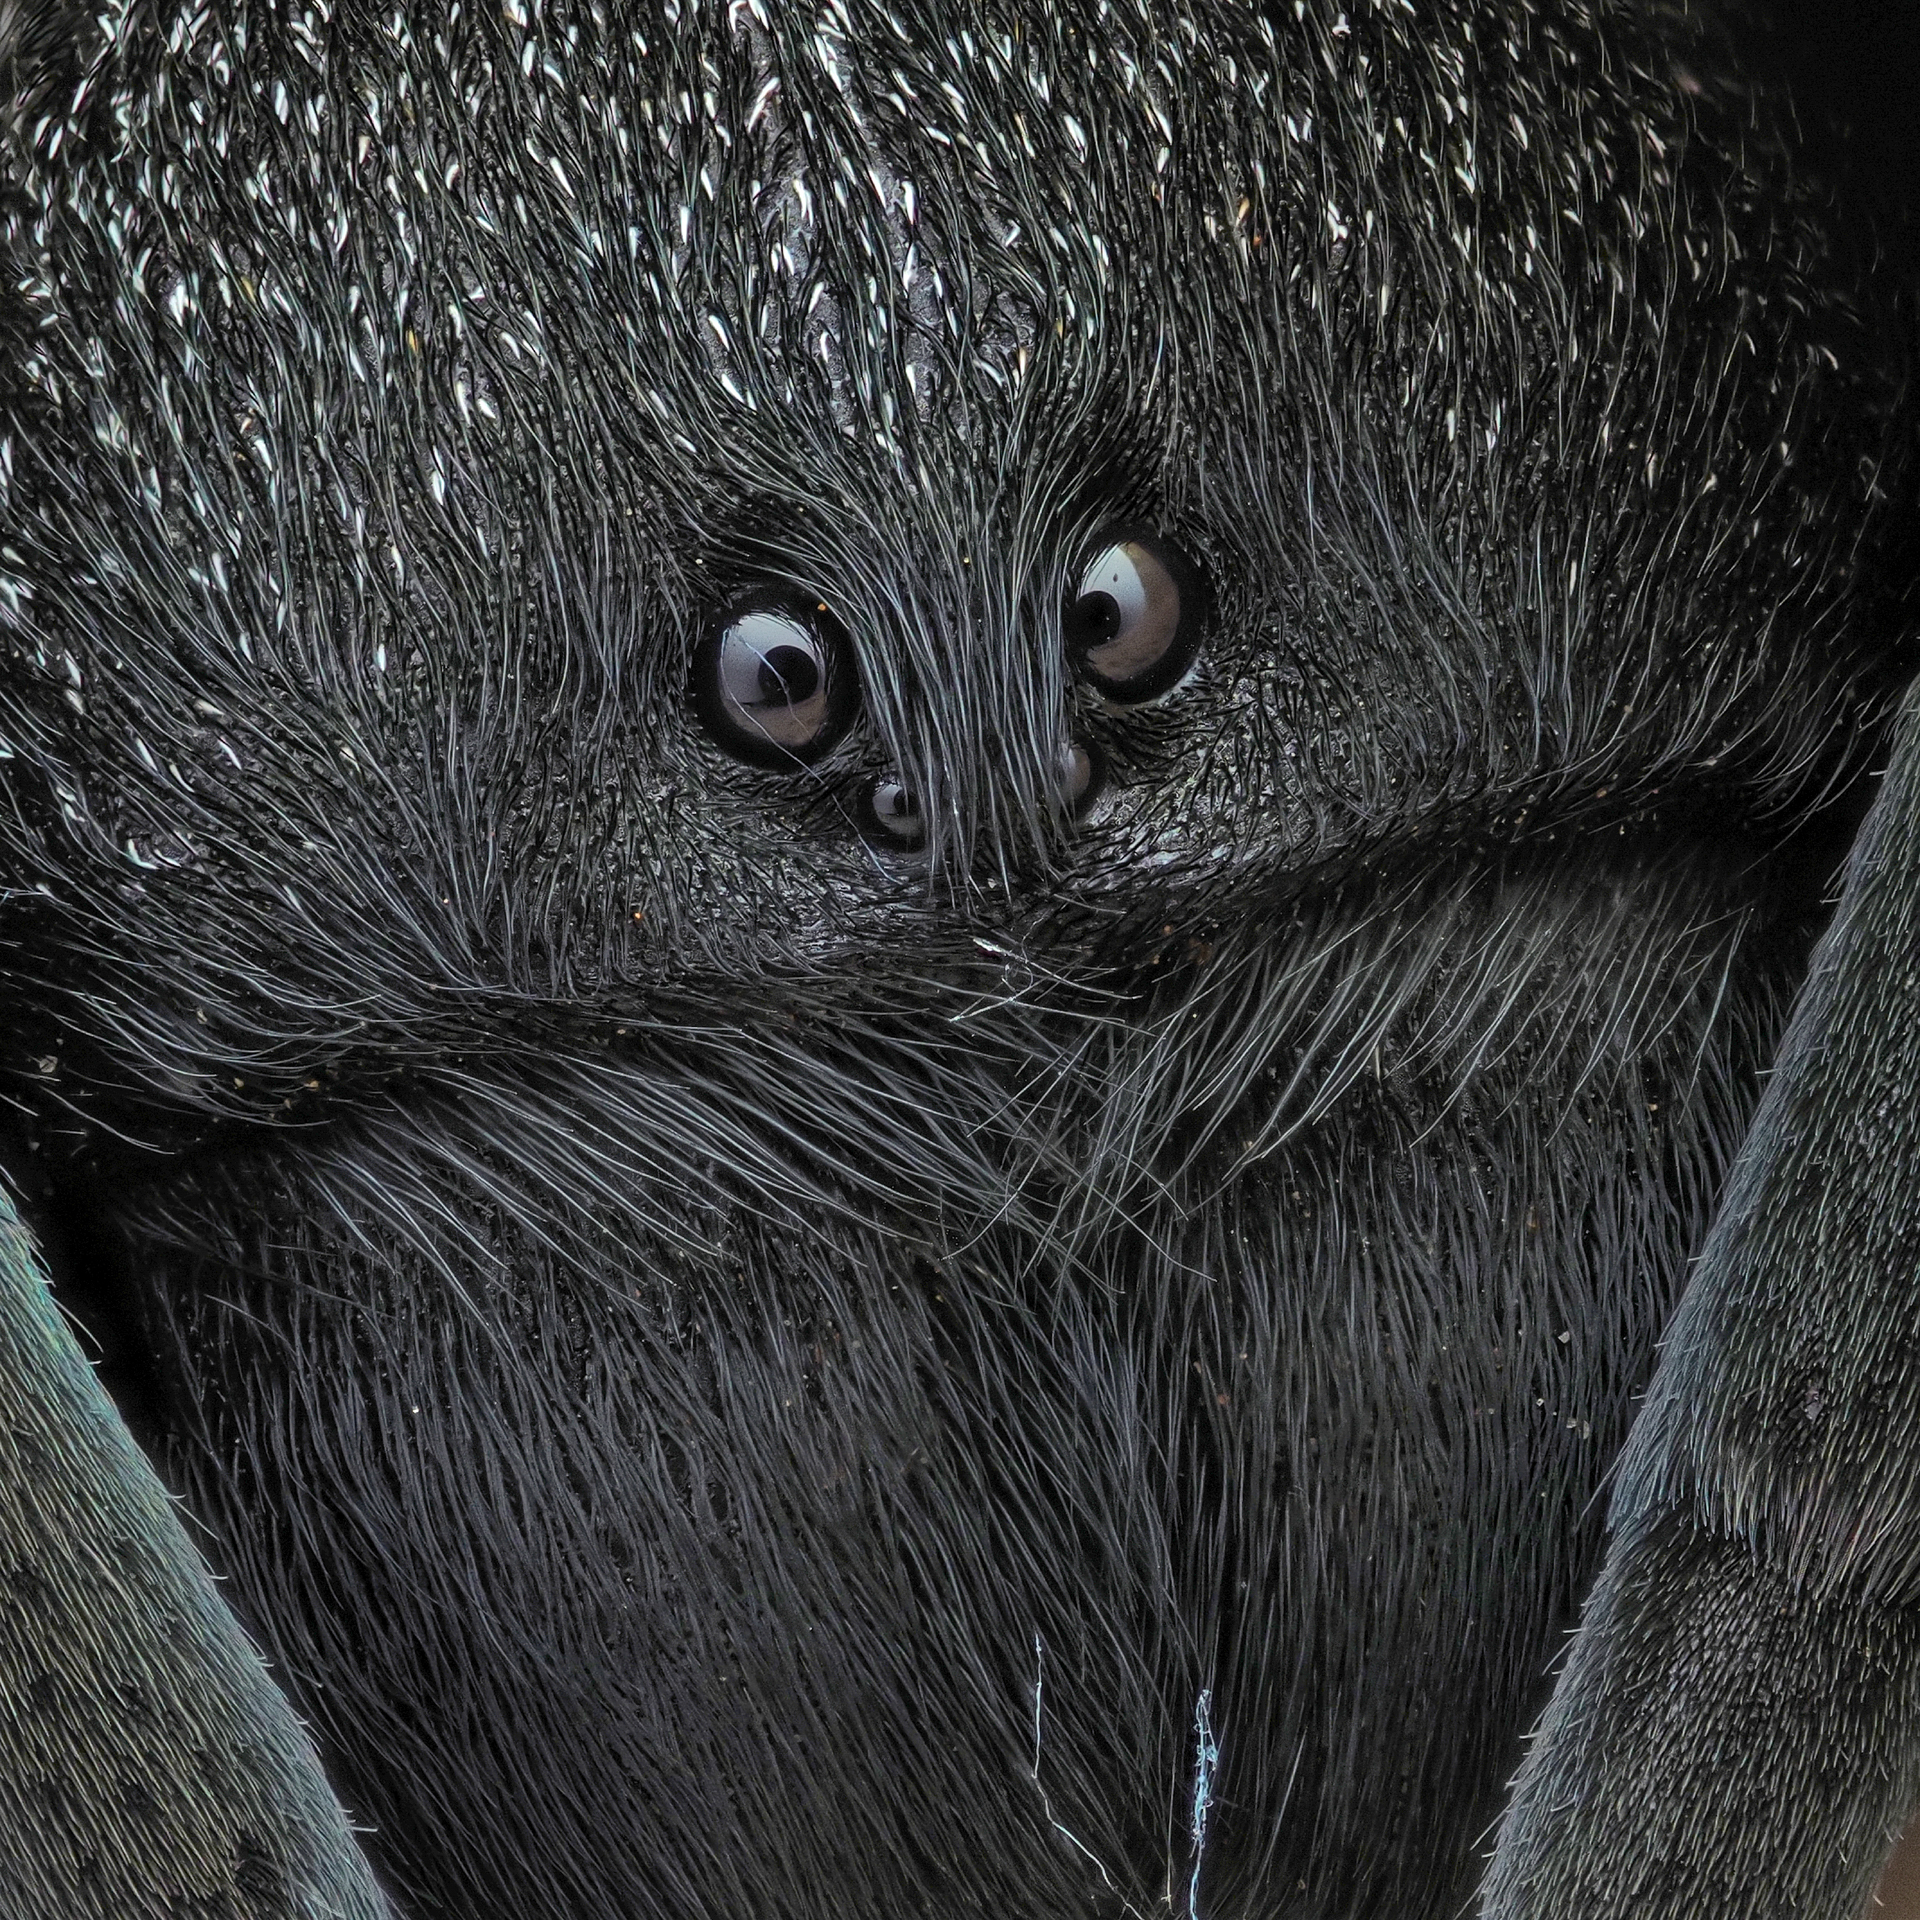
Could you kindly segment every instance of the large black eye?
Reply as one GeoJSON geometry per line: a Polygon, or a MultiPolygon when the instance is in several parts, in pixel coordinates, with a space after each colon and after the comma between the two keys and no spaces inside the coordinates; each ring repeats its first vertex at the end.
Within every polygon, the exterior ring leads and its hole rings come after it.
{"type": "Polygon", "coordinates": [[[788,595],[762,594],[731,607],[714,625],[695,654],[692,696],[701,721],[720,744],[739,757],[765,766],[790,767],[817,759],[837,741],[852,718],[857,694],[851,647],[845,630],[822,603],[788,595]]]}
{"type": "Polygon", "coordinates": [[[1176,685],[1191,662],[1198,642],[1200,624],[1197,587],[1191,570],[1171,549],[1145,535],[1128,535],[1105,544],[1084,570],[1065,620],[1067,644],[1094,685],[1111,698],[1132,703],[1152,698],[1176,685]]]}

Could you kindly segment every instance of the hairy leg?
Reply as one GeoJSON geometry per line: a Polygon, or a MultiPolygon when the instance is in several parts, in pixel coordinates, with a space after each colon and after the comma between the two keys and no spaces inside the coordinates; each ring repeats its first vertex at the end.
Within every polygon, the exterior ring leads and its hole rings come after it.
{"type": "Polygon", "coordinates": [[[1698,1271],[1666,1337],[1664,1359],[1620,1468],[1610,1559],[1524,1770],[1486,1887],[1484,1913],[1505,1920],[1529,1914],[1740,1916],[1777,1913],[1854,1920],[1920,1794],[1920,1338],[1920,1026],[1913,1020],[1920,928],[1920,700],[1909,692],[1891,762],[1698,1271]]]}
{"type": "Polygon", "coordinates": [[[1556,1692],[1485,1894],[1488,1915],[1651,1916],[1788,1914],[1853,1920],[1920,1788],[1920,1611],[1846,1597],[1818,1598],[1734,1541],[1672,1515],[1620,1548],[1588,1605],[1578,1646],[1556,1692]]]}
{"type": "Polygon", "coordinates": [[[5,1192],[0,1188],[0,1832],[8,1836],[0,1879],[0,1920],[123,1920],[135,1914],[200,1914],[207,1920],[383,1920],[388,1912],[303,1732],[223,1603],[159,1481],[117,1417],[49,1293],[38,1260],[5,1192]]]}

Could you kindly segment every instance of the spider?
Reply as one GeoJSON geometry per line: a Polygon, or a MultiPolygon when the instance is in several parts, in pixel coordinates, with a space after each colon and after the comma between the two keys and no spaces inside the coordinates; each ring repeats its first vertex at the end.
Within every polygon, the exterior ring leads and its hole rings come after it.
{"type": "Polygon", "coordinates": [[[0,401],[0,967],[16,1189],[0,1318],[0,1790],[13,1916],[1152,1917],[1853,1915],[1920,1795],[1913,1357],[1916,749],[1899,718],[1914,489],[1900,356],[1772,105],[1713,22],[1647,0],[1043,0],[653,0],[133,0],[100,13],[10,8],[0,401]],[[97,1379],[49,1300],[39,1251],[105,1350],[97,1379]],[[1824,943],[1828,878],[1866,815],[1824,943]]]}

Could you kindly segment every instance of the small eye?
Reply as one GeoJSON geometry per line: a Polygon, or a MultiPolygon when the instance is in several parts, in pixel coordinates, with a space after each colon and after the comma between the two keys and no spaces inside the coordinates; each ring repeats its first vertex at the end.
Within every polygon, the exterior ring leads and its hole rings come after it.
{"type": "Polygon", "coordinates": [[[1083,815],[1098,797],[1104,783],[1105,770],[1098,756],[1086,745],[1076,741],[1063,749],[1060,769],[1063,798],[1075,818],[1083,815]]]}
{"type": "Polygon", "coordinates": [[[906,850],[918,848],[926,841],[925,822],[916,795],[895,779],[883,776],[871,781],[862,797],[860,810],[869,838],[906,850]]]}
{"type": "Polygon", "coordinates": [[[790,767],[818,759],[841,737],[852,717],[857,694],[851,647],[846,631],[822,603],[769,593],[735,605],[717,620],[695,654],[692,690],[696,712],[715,741],[740,758],[763,766],[790,767]]]}
{"type": "Polygon", "coordinates": [[[1197,587],[1190,569],[1172,550],[1144,536],[1128,536],[1108,543],[1086,567],[1065,618],[1066,641],[1094,685],[1109,697],[1126,702],[1145,701],[1172,688],[1184,674],[1196,651],[1200,625],[1197,587]]]}

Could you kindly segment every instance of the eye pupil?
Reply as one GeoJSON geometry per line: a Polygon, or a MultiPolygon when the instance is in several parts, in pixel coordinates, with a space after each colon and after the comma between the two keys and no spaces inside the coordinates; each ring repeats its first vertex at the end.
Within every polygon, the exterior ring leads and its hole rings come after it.
{"type": "Polygon", "coordinates": [[[1121,632],[1122,616],[1118,601],[1107,591],[1082,592],[1075,602],[1070,615],[1071,643],[1079,649],[1089,649],[1114,640],[1121,632]]]}
{"type": "Polygon", "coordinates": [[[819,689],[822,677],[819,664],[810,653],[795,645],[780,645],[771,649],[759,662],[757,677],[762,700],[769,704],[797,705],[811,698],[819,689]]]}

